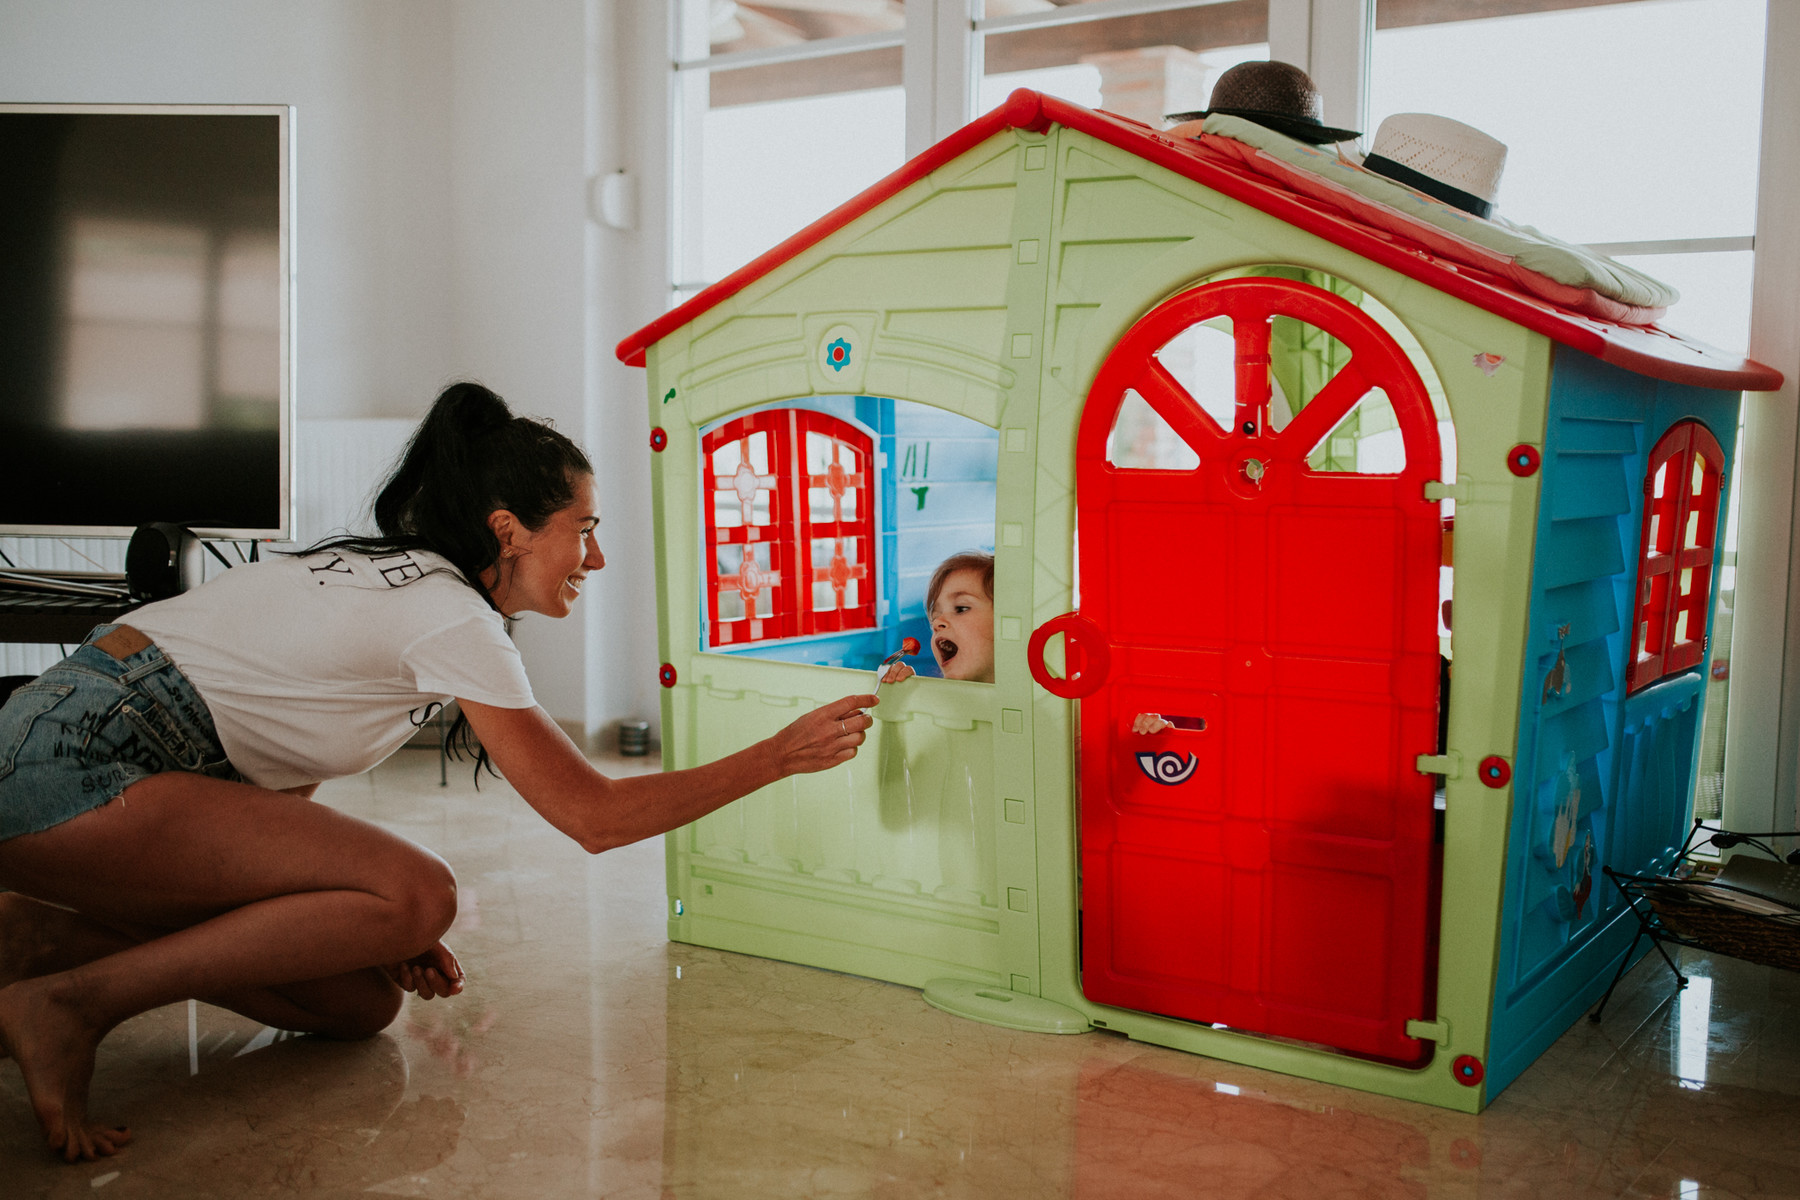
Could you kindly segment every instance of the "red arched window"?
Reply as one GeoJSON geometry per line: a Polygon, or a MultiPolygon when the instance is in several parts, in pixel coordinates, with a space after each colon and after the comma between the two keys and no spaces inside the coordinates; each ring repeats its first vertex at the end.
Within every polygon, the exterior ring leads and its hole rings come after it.
{"type": "Polygon", "coordinates": [[[1658,679],[1697,665],[1704,655],[1723,465],[1723,450],[1705,426],[1696,420],[1684,420],[1671,427],[1653,447],[1647,464],[1631,658],[1627,666],[1628,691],[1635,691],[1658,679]]]}
{"type": "Polygon", "coordinates": [[[726,422],[702,438],[704,506],[706,527],[709,646],[722,647],[803,635],[874,627],[877,618],[872,560],[875,549],[873,439],[854,426],[820,411],[776,408],[726,422]]]}

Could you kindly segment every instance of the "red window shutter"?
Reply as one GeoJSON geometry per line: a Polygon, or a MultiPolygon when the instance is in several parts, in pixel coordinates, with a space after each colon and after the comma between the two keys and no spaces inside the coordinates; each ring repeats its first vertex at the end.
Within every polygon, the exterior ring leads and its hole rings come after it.
{"type": "Polygon", "coordinates": [[[1628,672],[1628,690],[1635,691],[1664,676],[1690,668],[1702,660],[1724,457],[1716,439],[1698,421],[1688,420],[1674,424],[1654,446],[1648,459],[1636,594],[1636,607],[1628,672]]]}
{"type": "Polygon", "coordinates": [[[803,632],[820,633],[875,627],[876,598],[873,562],[875,551],[873,440],[852,425],[823,413],[799,409],[796,413],[795,447],[800,491],[798,502],[800,559],[808,593],[802,604],[803,632]]]}
{"type": "Polygon", "coordinates": [[[873,439],[856,427],[824,413],[803,409],[775,409],[729,421],[701,438],[709,646],[722,647],[876,626],[873,439]]]}
{"type": "Polygon", "coordinates": [[[702,437],[703,491],[710,646],[725,646],[792,636],[799,631],[799,589],[795,585],[791,475],[791,422],[785,409],[743,416],[702,437]]]}

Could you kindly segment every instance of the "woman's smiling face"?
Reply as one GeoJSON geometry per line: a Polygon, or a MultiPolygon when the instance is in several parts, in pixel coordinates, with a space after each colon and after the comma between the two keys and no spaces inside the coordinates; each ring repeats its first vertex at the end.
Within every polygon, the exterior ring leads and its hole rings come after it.
{"type": "Polygon", "coordinates": [[[928,614],[932,630],[932,652],[945,678],[992,683],[994,679],[993,605],[983,586],[982,572],[972,568],[963,568],[946,575],[928,614]]]}
{"type": "Polygon", "coordinates": [[[556,618],[568,615],[588,574],[603,568],[605,561],[593,534],[599,519],[595,484],[592,476],[583,474],[575,482],[575,500],[551,516],[541,529],[510,528],[503,549],[503,559],[485,573],[483,581],[500,610],[510,616],[532,611],[556,618]]]}

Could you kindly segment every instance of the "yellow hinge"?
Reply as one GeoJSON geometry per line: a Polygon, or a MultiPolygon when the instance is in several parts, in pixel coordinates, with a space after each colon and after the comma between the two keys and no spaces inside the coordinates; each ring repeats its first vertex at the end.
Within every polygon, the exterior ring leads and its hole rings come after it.
{"type": "Polygon", "coordinates": [[[1406,1021],[1405,1032],[1408,1037],[1423,1040],[1430,1040],[1440,1045],[1447,1045],[1450,1040],[1450,1027],[1448,1021],[1442,1019],[1431,1021],[1414,1019],[1406,1021]]]}
{"type": "Polygon", "coordinates": [[[1425,774],[1443,775],[1448,779],[1460,778],[1462,756],[1458,751],[1450,750],[1442,755],[1418,755],[1416,762],[1416,768],[1418,772],[1425,774]]]}

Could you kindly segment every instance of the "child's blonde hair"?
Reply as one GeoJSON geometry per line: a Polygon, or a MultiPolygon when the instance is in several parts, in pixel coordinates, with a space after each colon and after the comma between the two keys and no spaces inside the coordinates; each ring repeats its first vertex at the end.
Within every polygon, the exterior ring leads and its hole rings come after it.
{"type": "Polygon", "coordinates": [[[965,551],[951,556],[938,565],[930,579],[926,593],[925,615],[929,619],[939,593],[950,575],[961,570],[973,570],[980,573],[983,590],[989,600],[993,600],[994,555],[983,551],[965,551]]]}

